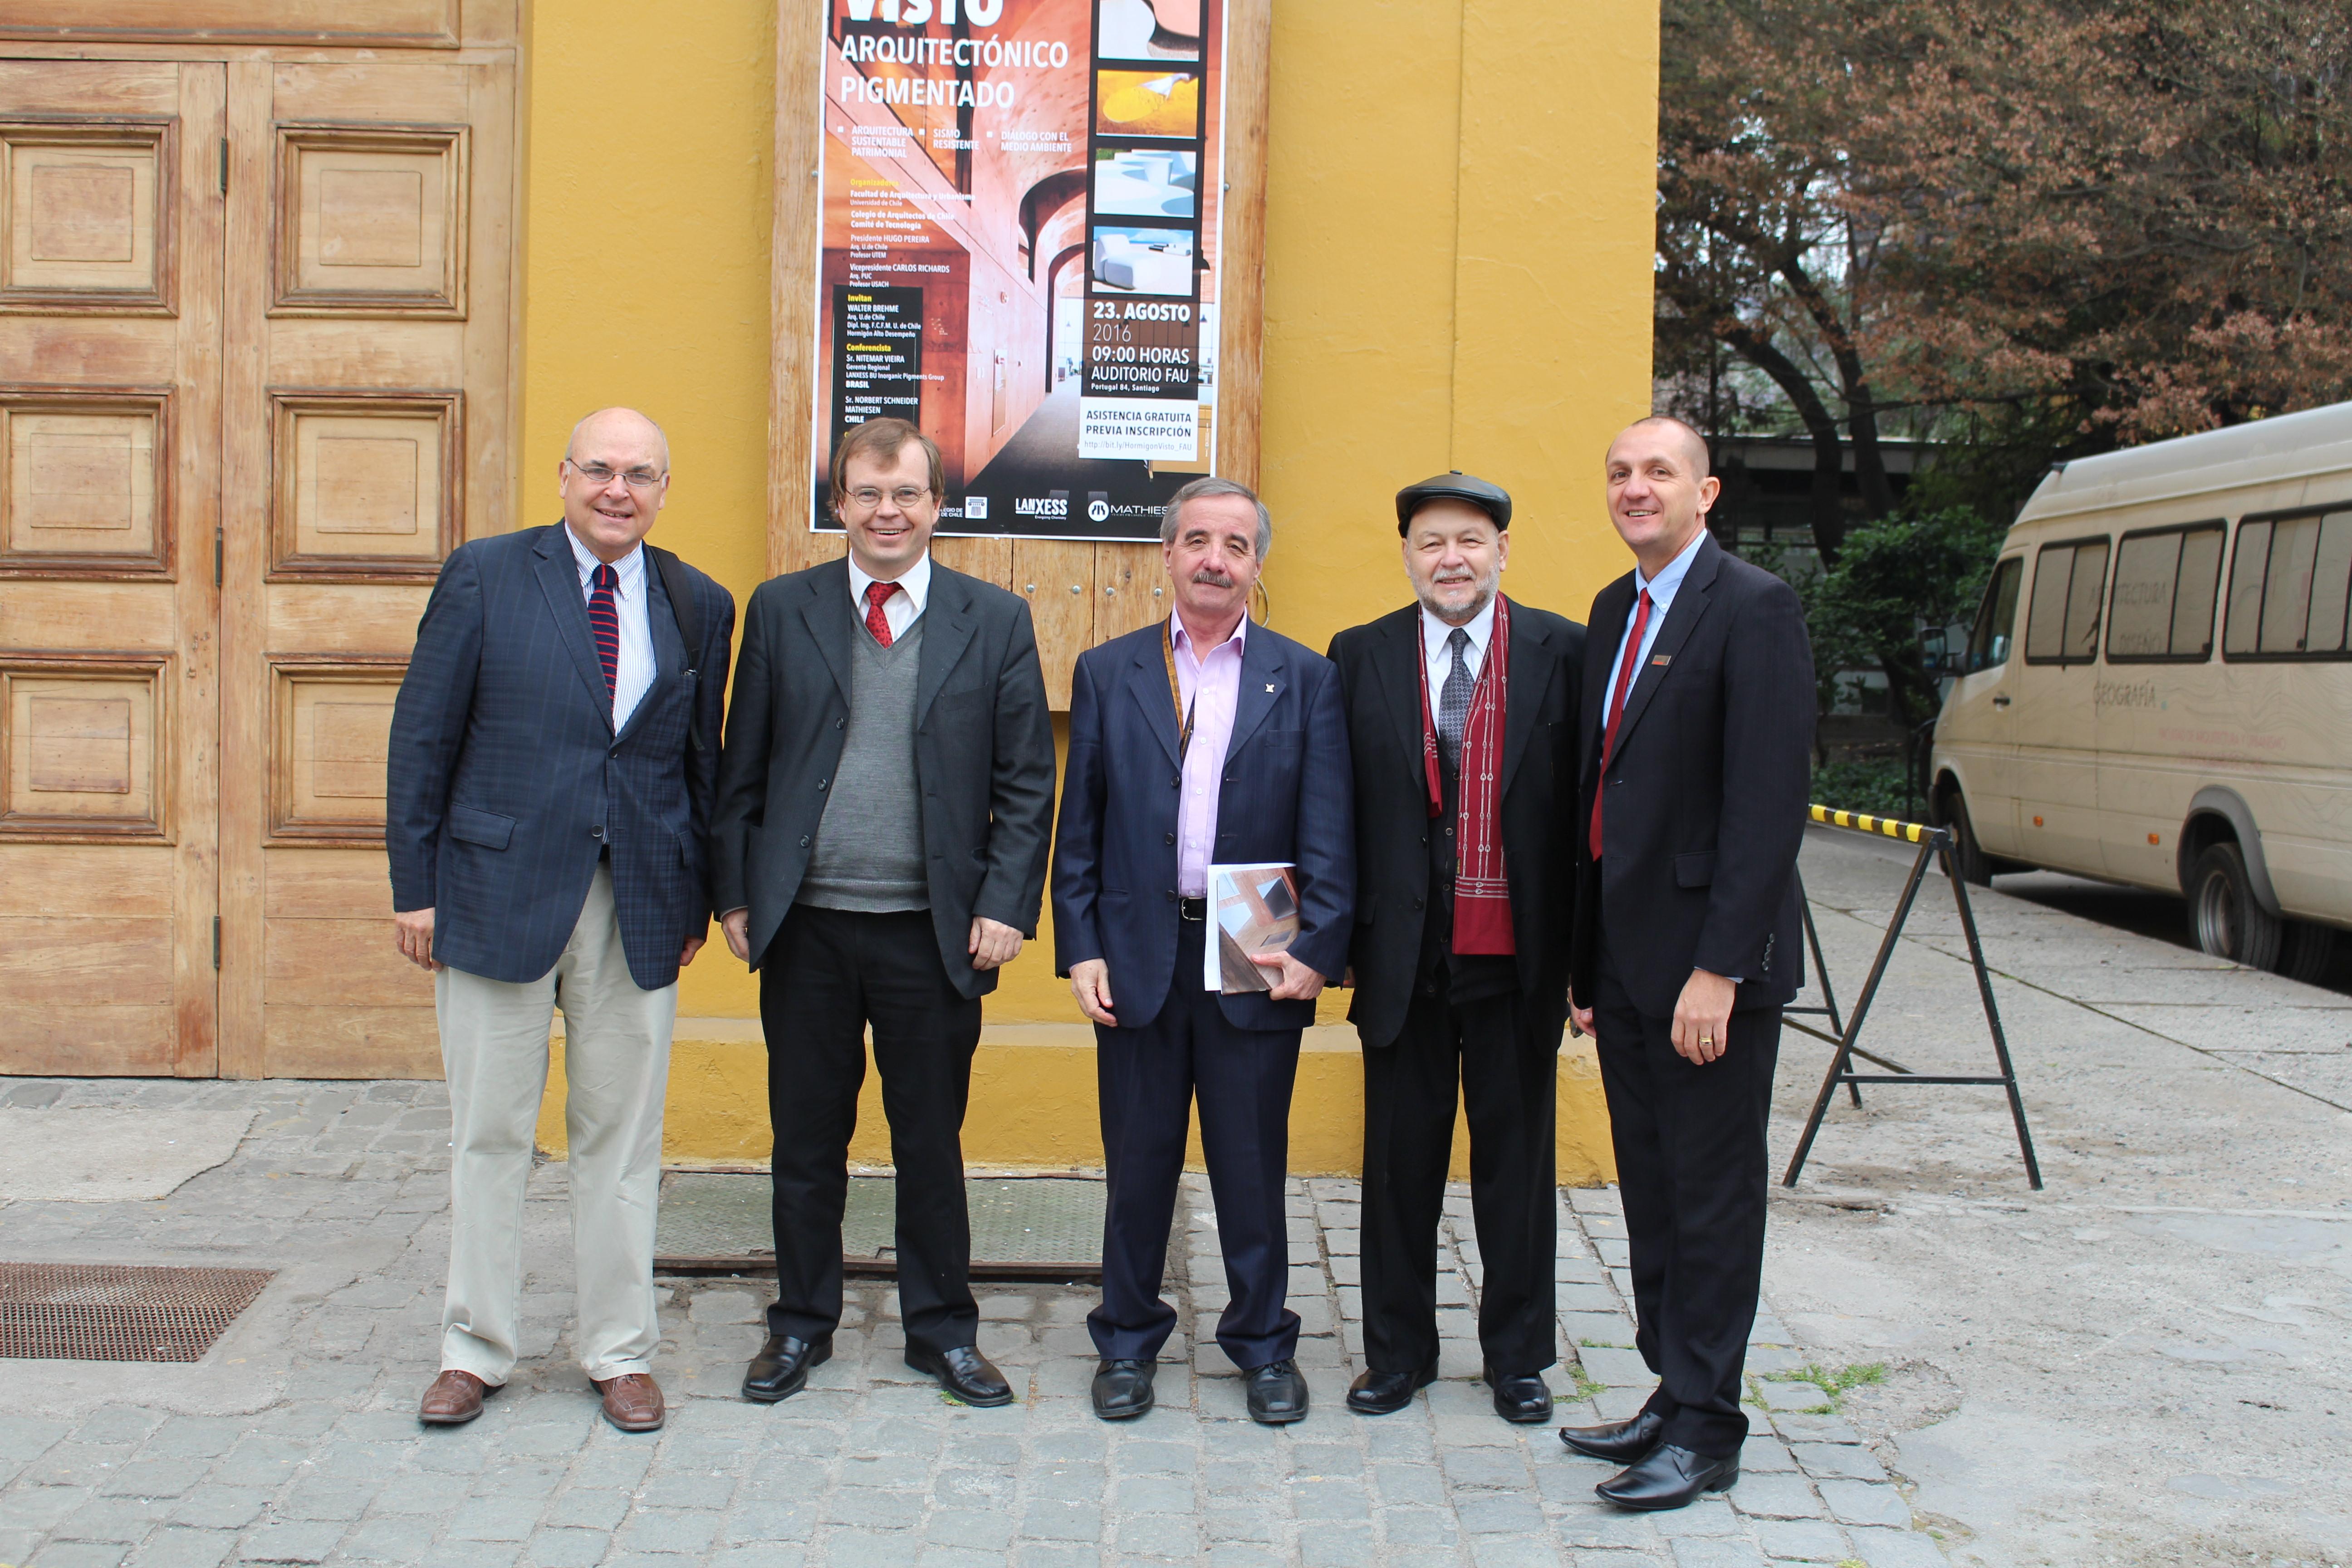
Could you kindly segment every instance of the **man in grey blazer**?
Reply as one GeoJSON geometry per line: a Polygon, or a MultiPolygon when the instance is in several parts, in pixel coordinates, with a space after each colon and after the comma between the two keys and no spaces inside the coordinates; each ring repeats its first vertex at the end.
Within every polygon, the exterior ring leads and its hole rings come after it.
{"type": "Polygon", "coordinates": [[[661,430],[635,411],[607,408],[580,422],[558,470],[564,511],[560,524],[469,542],[450,555],[428,602],[395,706],[387,771],[387,838],[399,951],[436,974],[436,1012],[453,1118],[451,1256],[437,1376],[419,1408],[427,1425],[468,1422],[513,1369],[520,1343],[520,1222],[556,1005],[566,1016],[570,1189],[574,1215],[579,1357],[614,1426],[635,1432],[659,1427],[665,1405],[649,1369],[660,1335],[651,1274],[664,1100],[679,971],[706,942],[710,912],[706,842],[734,605],[723,587],[644,542],[668,490],[668,450],[661,430]]]}
{"type": "Polygon", "coordinates": [[[778,1296],[742,1392],[760,1403],[789,1398],[829,1355],[842,1305],[842,1227],[847,1165],[869,1026],[897,1173],[898,1288],[908,1361],[968,1405],[1008,1404],[1013,1391],[978,1350],[960,1136],[984,994],[1037,925],[1048,850],[1055,752],[1029,607],[1011,593],[937,564],[927,552],[945,489],[939,449],[910,423],[882,417],[852,430],[831,463],[831,503],[848,537],[848,558],[766,582],[752,595],[720,770],[714,829],[714,899],[730,950],[759,972],[769,1067],[778,1296]]]}

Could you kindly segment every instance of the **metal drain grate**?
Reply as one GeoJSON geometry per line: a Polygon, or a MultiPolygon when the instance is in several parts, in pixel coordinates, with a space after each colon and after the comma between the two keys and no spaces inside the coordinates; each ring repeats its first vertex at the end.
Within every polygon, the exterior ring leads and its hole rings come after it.
{"type": "Polygon", "coordinates": [[[0,1357],[123,1362],[184,1363],[198,1361],[274,1276],[263,1269],[0,1263],[0,1357]]]}

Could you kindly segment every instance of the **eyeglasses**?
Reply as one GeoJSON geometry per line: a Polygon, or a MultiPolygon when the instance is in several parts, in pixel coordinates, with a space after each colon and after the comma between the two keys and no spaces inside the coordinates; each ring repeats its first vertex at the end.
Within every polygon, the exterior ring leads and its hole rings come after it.
{"type": "Polygon", "coordinates": [[[566,458],[565,462],[580,476],[599,489],[606,487],[616,478],[623,479],[632,489],[646,489],[656,486],[667,477],[666,472],[657,473],[647,469],[616,470],[601,463],[581,464],[566,458]]]}
{"type": "MultiPolygon", "coordinates": [[[[887,492],[888,500],[901,510],[909,510],[932,495],[928,489],[910,486],[902,486],[887,492]]],[[[866,487],[845,492],[846,499],[860,511],[870,511],[878,508],[885,498],[886,492],[877,488],[866,487]]]]}

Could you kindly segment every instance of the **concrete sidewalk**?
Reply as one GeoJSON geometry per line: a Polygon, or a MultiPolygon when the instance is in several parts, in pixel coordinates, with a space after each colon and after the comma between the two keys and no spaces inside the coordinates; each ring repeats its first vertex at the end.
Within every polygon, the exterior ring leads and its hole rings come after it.
{"type": "MultiPolygon", "coordinates": [[[[204,1362],[184,1367],[13,1362],[0,1437],[0,1563],[1089,1563],[1709,1564],[2338,1562],[2352,1537],[2352,1503],[2332,1463],[2352,1432],[2344,1332],[2352,1223],[2346,1001],[1993,895],[1979,906],[2051,1190],[2028,1191],[1997,1090],[1891,1089],[1834,1111],[1801,1187],[1776,1199],[1766,1304],[1749,1361],[1758,1426],[1736,1490],[1676,1516],[1621,1516],[1590,1496],[1605,1469],[1488,1412],[1469,1328],[1481,1273],[1466,1215],[1448,1216],[1443,1381],[1408,1413],[1368,1421],[1339,1405],[1360,1351],[1353,1184],[1318,1180],[1293,1188],[1293,1284],[1316,1414],[1284,1432],[1255,1428],[1210,1335],[1223,1279],[1204,1192],[1191,1190],[1190,1256],[1171,1268],[1182,1321],[1153,1415],[1108,1428],[1087,1412],[1088,1292],[1039,1285],[988,1290],[982,1342],[1023,1391],[1008,1410],[965,1410],[903,1368],[889,1291],[856,1288],[840,1353],[803,1396],[768,1409],[732,1397],[763,1297],[758,1281],[668,1281],[660,1373],[674,1415],[658,1437],[625,1437],[604,1426],[567,1351],[569,1225],[560,1163],[541,1169],[528,1207],[527,1358],[515,1381],[470,1428],[423,1433],[412,1412],[430,1373],[446,1234],[446,1104],[438,1085],[13,1080],[2,1098],[19,1118],[100,1107],[251,1122],[235,1153],[158,1201],[0,1202],[0,1257],[10,1260],[226,1263],[278,1268],[278,1279],[204,1362]]],[[[1562,1194],[1562,1419],[1628,1411],[1648,1382],[1630,1344],[1613,1193],[1562,1194]]],[[[1943,885],[1935,881],[1867,1037],[1917,1068],[1989,1061],[1943,885]]],[[[1868,841],[1819,834],[1804,863],[1844,1001],[1857,984],[1903,868],[1868,841]]],[[[1774,1147],[1784,1157],[1829,1051],[1793,1035],[1784,1043],[1774,1147]]]]}

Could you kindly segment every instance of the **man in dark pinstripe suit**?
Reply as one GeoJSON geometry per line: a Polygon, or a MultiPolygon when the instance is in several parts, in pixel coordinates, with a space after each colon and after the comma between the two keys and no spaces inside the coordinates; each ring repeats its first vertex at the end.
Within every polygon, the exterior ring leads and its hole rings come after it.
{"type": "Polygon", "coordinates": [[[679,971],[706,942],[709,917],[708,829],[735,605],[712,579],[644,543],[669,483],[667,439],[642,414],[608,408],[580,422],[560,467],[562,523],[467,542],[450,555],[428,604],[395,710],[389,758],[387,837],[400,951],[436,974],[436,1009],[453,1113],[453,1237],[438,1375],[419,1408],[427,1425],[467,1422],[512,1371],[520,1345],[520,1220],[555,1005],[565,1011],[570,1185],[574,1216],[579,1358],[616,1427],[657,1429],[665,1410],[649,1363],[659,1338],[651,1272],[663,1104],[679,971]]]}

